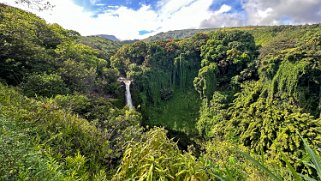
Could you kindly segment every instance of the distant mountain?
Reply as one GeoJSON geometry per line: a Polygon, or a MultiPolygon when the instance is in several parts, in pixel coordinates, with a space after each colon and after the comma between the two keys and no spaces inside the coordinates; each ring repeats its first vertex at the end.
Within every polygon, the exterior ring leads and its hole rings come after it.
{"type": "MultiPolygon", "coordinates": [[[[207,32],[215,30],[215,28],[210,28],[212,29],[194,29],[176,30],[166,32],[162,32],[157,34],[153,36],[147,37],[149,38],[144,39],[144,41],[155,41],[160,40],[177,39],[181,39],[190,37],[200,32],[207,32]]],[[[122,40],[124,41],[119,40],[116,36],[112,35],[104,34],[100,34],[96,35],[92,35],[98,37],[114,41],[119,41],[123,44],[129,44],[140,40],[122,40]]]]}
{"type": "Polygon", "coordinates": [[[120,41],[116,36],[112,35],[103,34],[100,34],[96,35],[92,35],[94,36],[101,37],[109,40],[116,41],[120,41]]]}

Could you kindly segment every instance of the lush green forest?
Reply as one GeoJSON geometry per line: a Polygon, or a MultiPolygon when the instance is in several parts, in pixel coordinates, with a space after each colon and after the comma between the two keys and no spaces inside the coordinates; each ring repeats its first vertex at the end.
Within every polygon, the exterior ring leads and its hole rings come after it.
{"type": "Polygon", "coordinates": [[[212,31],[179,33],[188,38],[178,39],[166,39],[158,38],[124,44],[95,36],[83,37],[78,32],[67,30],[56,24],[49,24],[33,14],[0,3],[0,180],[187,180],[194,181],[209,180],[304,180],[321,179],[321,163],[320,159],[321,135],[321,25],[249,27],[216,29],[212,31]],[[125,85],[119,81],[119,76],[133,80],[130,89],[135,108],[131,109],[125,103],[125,85]]]}

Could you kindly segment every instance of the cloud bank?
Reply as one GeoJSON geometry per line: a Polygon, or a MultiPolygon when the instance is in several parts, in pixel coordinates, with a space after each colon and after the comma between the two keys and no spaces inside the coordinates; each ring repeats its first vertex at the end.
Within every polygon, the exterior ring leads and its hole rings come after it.
{"type": "MultiPolygon", "coordinates": [[[[108,4],[108,0],[83,0],[79,3],[80,0],[48,0],[56,7],[51,10],[40,12],[33,10],[29,10],[51,23],[57,23],[68,29],[76,30],[83,35],[108,34],[112,34],[121,39],[141,39],[162,32],[173,30],[195,28],[207,28],[237,26],[254,25],[300,24],[313,23],[320,23],[321,19],[321,0],[271,0],[267,1],[263,0],[162,0],[154,1],[154,4],[146,3],[146,1],[141,1],[136,8],[126,5],[126,3],[118,5],[108,4]]],[[[27,7],[15,4],[12,0],[0,0],[0,2],[19,7],[28,10],[27,7]]]]}

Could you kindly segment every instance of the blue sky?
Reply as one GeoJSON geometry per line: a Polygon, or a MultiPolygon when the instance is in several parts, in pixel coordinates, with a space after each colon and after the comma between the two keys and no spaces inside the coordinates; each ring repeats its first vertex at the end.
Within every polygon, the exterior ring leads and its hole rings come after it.
{"type": "MultiPolygon", "coordinates": [[[[121,6],[124,6],[134,10],[136,10],[140,9],[142,5],[147,5],[151,7],[151,9],[155,10],[156,11],[160,9],[160,5],[158,0],[73,0],[74,3],[85,8],[86,11],[90,11],[95,13],[95,15],[101,14],[105,11],[109,9],[114,9],[121,6]]],[[[242,5],[241,0],[214,0],[208,9],[212,11],[215,11],[220,9],[223,4],[233,7],[231,11],[236,12],[244,11],[242,5]]],[[[197,0],[190,2],[192,3],[196,1],[198,1],[197,0]]]]}
{"type": "Polygon", "coordinates": [[[138,10],[143,4],[147,5],[151,5],[152,7],[156,9],[157,4],[157,0],[72,0],[76,3],[75,4],[79,5],[83,7],[87,10],[92,11],[96,11],[101,13],[104,9],[108,9],[108,6],[113,7],[125,6],[135,10],[138,10]]]}
{"type": "Polygon", "coordinates": [[[257,25],[304,24],[320,23],[321,19],[321,0],[222,0],[47,0],[56,7],[51,10],[40,12],[28,8],[28,7],[15,4],[12,0],[0,0],[1,2],[31,11],[51,23],[57,23],[65,28],[75,30],[79,32],[83,35],[108,34],[114,35],[120,39],[141,39],[158,33],[172,30],[185,29],[228,27],[234,26],[257,25]]]}

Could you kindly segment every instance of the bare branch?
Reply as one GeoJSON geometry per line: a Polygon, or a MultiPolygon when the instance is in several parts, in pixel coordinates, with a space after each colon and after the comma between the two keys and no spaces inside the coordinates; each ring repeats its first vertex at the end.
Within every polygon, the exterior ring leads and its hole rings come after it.
{"type": "Polygon", "coordinates": [[[28,8],[35,9],[39,11],[48,10],[53,8],[55,6],[53,5],[48,1],[44,0],[15,0],[15,3],[19,4],[23,4],[28,6],[28,8]]]}

